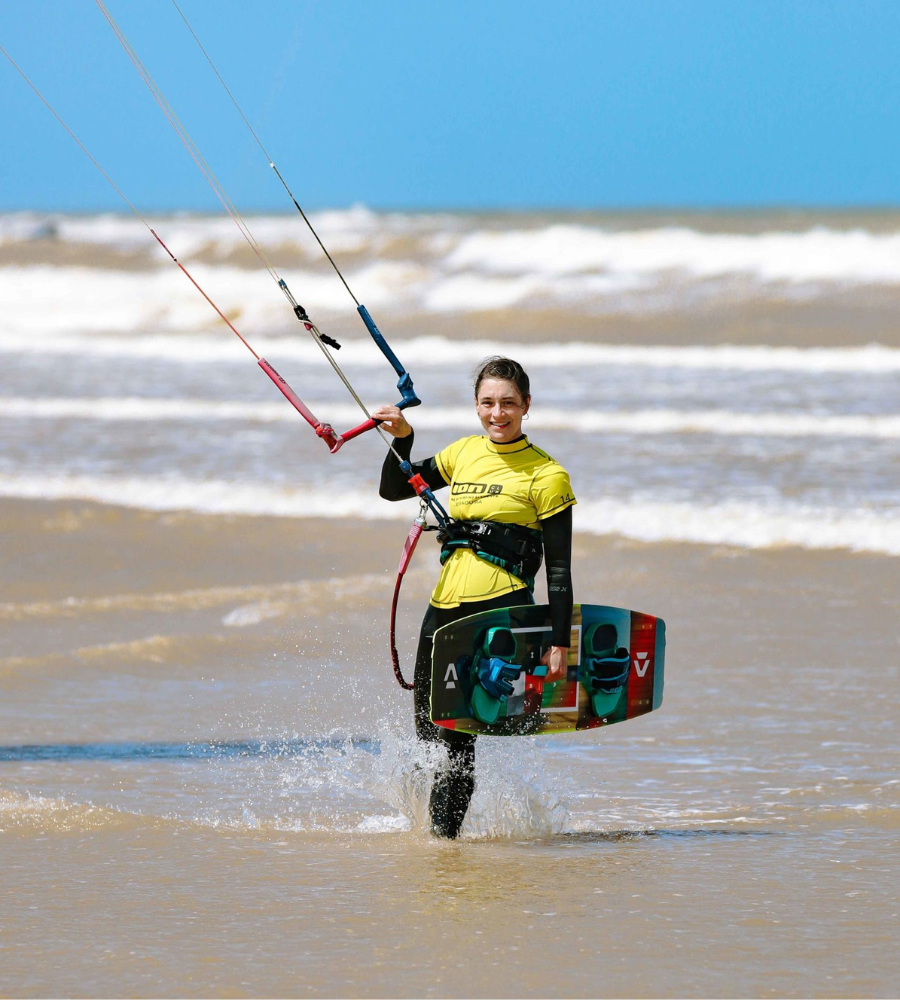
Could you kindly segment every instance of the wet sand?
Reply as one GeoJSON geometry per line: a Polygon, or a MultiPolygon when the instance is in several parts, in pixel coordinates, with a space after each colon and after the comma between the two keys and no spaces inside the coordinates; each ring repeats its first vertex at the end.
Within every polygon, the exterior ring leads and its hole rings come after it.
{"type": "MultiPolygon", "coordinates": [[[[386,649],[386,613],[404,525],[153,513],[88,503],[2,500],[0,504],[0,680],[3,684],[0,813],[4,892],[0,898],[0,992],[6,995],[567,996],[894,996],[900,971],[895,949],[900,901],[896,872],[900,803],[896,692],[899,658],[897,560],[880,556],[794,549],[756,551],[681,544],[649,545],[578,535],[575,547],[576,597],[658,613],[669,622],[665,701],[660,712],[595,735],[543,741],[481,741],[478,792],[462,843],[435,843],[423,830],[425,774],[409,758],[409,698],[393,681],[386,649]],[[337,738],[337,749],[197,762],[141,760],[134,747],[234,740],[296,740],[337,738]],[[58,750],[55,761],[11,754],[25,744],[58,750]],[[343,734],[371,740],[379,752],[340,750],[343,734]],[[77,761],[65,747],[95,746],[77,761]],[[118,759],[101,758],[119,740],[118,759]]],[[[437,559],[426,539],[404,593],[401,651],[407,665],[437,559]]]]}

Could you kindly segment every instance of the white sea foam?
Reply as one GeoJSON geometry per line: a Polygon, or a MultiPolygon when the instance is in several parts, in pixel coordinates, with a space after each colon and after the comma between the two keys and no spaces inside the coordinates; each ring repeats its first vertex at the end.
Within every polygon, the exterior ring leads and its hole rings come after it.
{"type": "MultiPolygon", "coordinates": [[[[489,229],[475,217],[379,215],[361,209],[321,214],[322,233],[334,254],[344,255],[343,270],[352,287],[370,307],[408,314],[490,312],[529,305],[587,313],[654,308],[692,308],[700,284],[705,297],[745,298],[818,293],[818,289],[900,285],[900,234],[813,228],[802,232],[706,233],[685,227],[621,230],[584,223],[489,229]]],[[[199,330],[215,324],[215,314],[172,264],[137,220],[116,216],[74,217],[23,214],[0,216],[0,244],[13,245],[49,235],[64,243],[128,252],[145,251],[145,268],[80,267],[45,265],[0,268],[0,310],[7,332],[61,333],[74,331],[199,330]]],[[[242,245],[242,236],[229,219],[218,217],[164,219],[159,232],[228,316],[237,317],[252,332],[291,324],[284,300],[263,269],[208,263],[242,245]],[[191,263],[191,255],[202,252],[205,262],[191,263]]],[[[255,235],[269,251],[294,292],[316,318],[326,321],[337,311],[346,312],[350,303],[337,276],[322,267],[321,253],[297,217],[266,216],[250,219],[255,235]]]]}
{"type": "Polygon", "coordinates": [[[653,410],[575,413],[558,410],[536,410],[532,419],[536,428],[565,430],[572,433],[683,434],[707,434],[737,436],[788,437],[864,437],[886,439],[900,438],[900,416],[885,416],[781,413],[777,412],[747,413],[721,410],[689,411],[660,409],[653,410]]]}
{"type": "MultiPolygon", "coordinates": [[[[88,331],[95,333],[163,332],[207,330],[221,323],[215,312],[178,269],[168,266],[136,272],[93,268],[38,265],[27,267],[12,266],[0,269],[0,308],[4,334],[59,335],[88,331]]],[[[264,271],[198,264],[191,266],[191,273],[233,323],[248,330],[269,329],[295,323],[279,290],[264,271]]],[[[311,308],[327,311],[346,307],[346,293],[327,275],[313,271],[290,273],[289,284],[305,289],[303,301],[311,308]]],[[[377,283],[391,285],[389,264],[377,283]]],[[[376,294],[373,306],[382,301],[376,294]]]]}
{"type": "MultiPolygon", "coordinates": [[[[558,430],[574,433],[670,434],[709,434],[733,436],[900,438],[900,415],[883,416],[780,413],[776,412],[748,413],[719,410],[686,411],[666,409],[607,412],[537,408],[532,410],[530,428],[537,430],[558,430]]],[[[295,410],[282,401],[252,403],[190,399],[118,398],[48,398],[0,397],[0,416],[10,418],[121,421],[215,421],[228,420],[259,423],[296,422],[295,410]]],[[[427,407],[416,411],[415,422],[419,428],[480,431],[471,407],[427,407]]],[[[342,428],[357,422],[363,416],[357,406],[306,400],[313,412],[342,428]]]]}
{"type": "MultiPolygon", "coordinates": [[[[900,556],[900,513],[879,512],[871,509],[844,510],[795,504],[769,505],[742,500],[710,504],[665,501],[656,502],[637,497],[583,502],[575,508],[575,531],[599,535],[615,535],[647,542],[689,542],[759,549],[792,546],[814,549],[838,549],[900,556]]],[[[290,489],[254,482],[203,481],[169,478],[124,478],[81,476],[0,475],[0,496],[36,499],[79,499],[159,511],[190,510],[201,513],[388,520],[409,520],[414,508],[408,503],[391,504],[363,490],[328,492],[304,486],[290,489]]]]}
{"type": "Polygon", "coordinates": [[[262,483],[170,478],[27,475],[0,475],[0,496],[55,500],[62,499],[92,500],[104,503],[157,511],[191,510],[201,513],[259,516],[358,518],[373,520],[407,519],[410,515],[409,505],[393,504],[361,491],[341,490],[336,492],[314,487],[281,488],[262,483]]]}
{"type": "MultiPolygon", "coordinates": [[[[524,343],[483,340],[454,340],[438,336],[425,336],[391,342],[394,349],[408,368],[442,368],[451,363],[470,367],[484,357],[497,354],[513,356],[523,364],[540,368],[637,367],[664,369],[768,372],[777,371],[809,374],[862,373],[880,374],[900,372],[900,350],[877,344],[843,348],[805,348],[731,345],[674,347],[608,345],[579,342],[524,343]]],[[[46,336],[13,332],[0,330],[0,352],[7,353],[104,358],[158,359],[188,364],[239,361],[247,363],[247,349],[226,329],[214,334],[179,335],[171,334],[133,334],[126,336],[90,336],[79,333],[46,336]]],[[[291,338],[251,337],[252,347],[275,363],[281,358],[324,367],[328,364],[318,347],[304,335],[291,338]]],[[[343,365],[383,368],[385,359],[370,340],[345,340],[339,359],[343,365]]]]}
{"type": "MultiPolygon", "coordinates": [[[[529,223],[527,217],[511,217],[507,228],[486,224],[479,216],[377,213],[357,205],[351,209],[313,213],[312,221],[333,252],[377,257],[389,242],[399,237],[411,241],[410,253],[436,274],[529,275],[538,278],[600,274],[632,281],[669,274],[703,280],[731,275],[747,277],[760,283],[900,284],[900,232],[838,229],[819,224],[802,230],[771,230],[755,233],[699,231],[688,226],[637,226],[627,229],[597,221],[529,223]]],[[[57,214],[16,213],[0,216],[0,244],[50,237],[71,244],[100,245],[131,251],[154,245],[141,222],[125,215],[69,216],[57,214]]],[[[179,257],[205,248],[224,254],[243,245],[243,237],[229,218],[220,216],[172,216],[150,220],[179,257]]],[[[298,215],[287,214],[246,217],[255,236],[264,247],[288,247],[293,255],[318,260],[321,253],[298,215]]]]}
{"type": "Polygon", "coordinates": [[[867,509],[847,510],[783,504],[779,507],[739,501],[708,504],[638,501],[632,503],[608,500],[581,503],[575,510],[576,529],[599,535],[612,534],[649,542],[682,541],[752,548],[795,546],[812,549],[846,549],[900,556],[900,513],[885,513],[867,509]]]}
{"type": "MultiPolygon", "coordinates": [[[[19,212],[0,215],[0,245],[46,239],[77,245],[102,246],[129,252],[158,248],[143,223],[131,214],[106,213],[94,215],[71,215],[56,213],[19,212]]],[[[376,213],[360,204],[347,209],[309,212],[308,216],[316,230],[326,238],[330,249],[337,253],[378,252],[386,241],[396,237],[423,235],[431,246],[437,246],[434,233],[453,234],[466,224],[465,217],[445,214],[376,213]]],[[[211,248],[223,255],[246,245],[244,237],[230,218],[224,215],[201,215],[178,214],[170,216],[147,216],[147,221],[159,232],[176,255],[182,256],[211,248]]],[[[292,254],[319,259],[322,252],[299,215],[289,212],[273,215],[254,215],[245,217],[254,236],[264,248],[289,247],[292,254]]]]}
{"type": "Polygon", "coordinates": [[[409,831],[412,827],[410,819],[401,815],[379,815],[366,816],[361,820],[356,828],[357,832],[366,834],[381,833],[390,834],[409,831]]]}
{"type": "Polygon", "coordinates": [[[759,234],[705,233],[681,226],[616,232],[583,225],[551,225],[546,228],[474,232],[463,237],[445,260],[449,268],[501,274],[542,274],[565,275],[595,271],[634,277],[681,271],[698,278],[713,278],[731,274],[752,276],[762,282],[803,282],[900,283],[900,233],[871,233],[863,230],[837,231],[819,226],[803,232],[768,232],[759,234]]]}
{"type": "MultiPolygon", "coordinates": [[[[346,252],[375,251],[386,238],[421,237],[423,247],[430,256],[443,257],[457,246],[460,235],[479,231],[477,217],[442,213],[376,213],[361,205],[350,208],[307,213],[316,230],[335,248],[335,240],[341,241],[346,252]]],[[[114,249],[134,250],[153,246],[154,242],[143,223],[130,214],[106,213],[91,215],[73,215],[54,213],[19,212],[0,214],[0,245],[50,239],[75,245],[104,246],[114,249]]],[[[244,237],[226,215],[194,215],[181,213],[168,216],[147,216],[147,220],[172,246],[176,253],[185,254],[199,248],[219,248],[223,253],[245,245],[244,237]]],[[[250,215],[245,218],[253,233],[264,246],[286,246],[302,254],[307,247],[317,259],[321,252],[299,215],[287,212],[274,215],[250,215]]]]}

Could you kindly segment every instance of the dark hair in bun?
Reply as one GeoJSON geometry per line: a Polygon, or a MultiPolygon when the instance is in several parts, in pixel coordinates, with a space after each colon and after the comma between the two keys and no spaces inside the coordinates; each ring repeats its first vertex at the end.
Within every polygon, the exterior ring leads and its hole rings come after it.
{"type": "Polygon", "coordinates": [[[484,379],[499,379],[512,382],[517,388],[524,402],[530,394],[530,380],[523,367],[517,362],[509,358],[498,356],[493,356],[482,361],[473,373],[474,391],[477,399],[480,386],[484,379]]]}

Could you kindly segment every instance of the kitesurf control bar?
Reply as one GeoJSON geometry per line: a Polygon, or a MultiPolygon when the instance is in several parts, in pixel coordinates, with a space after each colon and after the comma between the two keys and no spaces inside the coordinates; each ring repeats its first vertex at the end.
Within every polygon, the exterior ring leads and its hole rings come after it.
{"type": "MultiPolygon", "coordinates": [[[[400,410],[422,403],[414,390],[411,376],[401,363],[379,330],[365,306],[359,302],[340,269],[314,227],[224,79],[176,0],[172,0],[173,5],[264,156],[267,162],[355,304],[358,312],[375,343],[399,376],[398,387],[401,393],[401,400],[396,404],[400,410]]],[[[345,440],[378,426],[380,421],[370,418],[343,436],[345,440]]],[[[323,350],[333,367],[368,417],[368,412],[338,368],[333,358],[323,350]]],[[[302,322],[307,322],[307,318],[297,311],[296,303],[282,280],[280,284],[302,322]]],[[[324,343],[336,348],[340,346],[314,329],[320,347],[324,343]]],[[[100,0],[96,1],[113,26],[114,23],[100,0]]],[[[120,31],[114,25],[117,35],[123,40],[120,31]]]]}
{"type": "Polygon", "coordinates": [[[258,364],[285,397],[315,431],[318,437],[322,438],[328,446],[332,454],[337,453],[345,442],[354,438],[376,426],[380,421],[371,419],[343,433],[337,433],[330,424],[321,422],[303,402],[287,382],[274,368],[270,363],[263,358],[258,358],[258,364]]]}
{"type": "MultiPolygon", "coordinates": [[[[102,0],[94,0],[130,60],[197,167],[246,241],[287,299],[294,314],[300,320],[367,419],[342,435],[335,432],[332,427],[317,420],[270,365],[263,368],[289,401],[326,442],[333,454],[346,441],[378,426],[381,421],[374,419],[328,349],[339,350],[341,345],[334,339],[321,333],[298,302],[252,233],[248,224],[226,193],[222,185],[192,139],[158,86],[102,0]]],[[[173,0],[174,5],[202,51],[296,207],[352,297],[368,330],[376,344],[397,373],[402,398],[397,407],[402,408],[419,404],[411,378],[385,340],[366,309],[358,301],[293,195],[181,10],[173,0]]]]}

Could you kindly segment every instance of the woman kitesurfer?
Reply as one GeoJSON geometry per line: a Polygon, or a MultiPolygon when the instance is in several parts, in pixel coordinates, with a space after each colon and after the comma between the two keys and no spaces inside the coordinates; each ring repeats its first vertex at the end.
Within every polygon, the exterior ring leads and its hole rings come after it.
{"type": "MultiPolygon", "coordinates": [[[[571,551],[573,495],[567,470],[528,441],[521,428],[531,406],[530,381],[522,366],[509,358],[493,357],[482,363],[474,375],[475,409],[486,434],[463,437],[431,458],[411,463],[433,491],[450,485],[449,512],[457,529],[444,547],[446,557],[422,624],[415,665],[415,727],[419,740],[446,745],[449,758],[434,779],[429,806],[433,834],[449,839],[458,836],[474,790],[475,736],[436,726],[430,719],[429,702],[433,636],[436,629],[459,619],[491,609],[533,604],[533,578],[523,566],[538,567],[542,553],[545,558],[552,626],[552,644],[543,657],[548,681],[560,680],[567,668],[572,614],[571,551]],[[510,571],[510,551],[526,554],[515,566],[521,576],[510,571]],[[466,541],[477,533],[478,554],[466,541]]],[[[402,410],[386,404],[372,413],[395,439],[395,451],[409,462],[414,438],[413,429],[402,410]]],[[[416,494],[390,451],[382,468],[380,495],[391,502],[412,497],[416,494]]]]}

